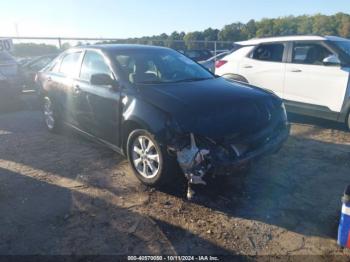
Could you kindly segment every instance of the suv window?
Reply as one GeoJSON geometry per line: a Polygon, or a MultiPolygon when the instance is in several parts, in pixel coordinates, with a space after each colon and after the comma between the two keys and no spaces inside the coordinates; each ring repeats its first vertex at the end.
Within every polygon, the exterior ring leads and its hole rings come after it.
{"type": "Polygon", "coordinates": [[[284,44],[278,43],[274,43],[272,44],[264,44],[257,47],[253,52],[251,56],[251,58],[258,60],[264,61],[281,62],[282,62],[284,49],[284,44]]]}
{"type": "Polygon", "coordinates": [[[59,72],[67,76],[73,77],[77,76],[77,73],[79,69],[79,60],[81,53],[82,52],[72,52],[74,53],[69,53],[63,57],[60,67],[60,68],[59,72]]]}
{"type": "Polygon", "coordinates": [[[105,61],[105,60],[102,55],[94,51],[86,51],[81,69],[80,76],[81,79],[86,81],[90,81],[92,75],[97,74],[107,74],[111,76],[112,78],[112,74],[111,71],[105,61]]]}
{"type": "Polygon", "coordinates": [[[323,59],[332,54],[330,51],[320,44],[314,43],[296,43],[293,45],[293,49],[292,62],[295,63],[302,64],[319,65],[323,65],[323,59]]]}

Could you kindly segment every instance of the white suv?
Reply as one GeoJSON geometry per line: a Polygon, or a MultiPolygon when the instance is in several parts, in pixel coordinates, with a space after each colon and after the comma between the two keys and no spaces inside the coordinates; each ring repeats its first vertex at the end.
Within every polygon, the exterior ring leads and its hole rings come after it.
{"type": "Polygon", "coordinates": [[[236,49],[230,54],[216,62],[215,73],[229,79],[245,82],[272,91],[285,100],[287,111],[314,116],[346,123],[350,129],[350,119],[349,115],[350,105],[350,86],[349,82],[350,62],[350,40],[338,37],[330,36],[290,36],[248,40],[236,43],[236,49]]]}

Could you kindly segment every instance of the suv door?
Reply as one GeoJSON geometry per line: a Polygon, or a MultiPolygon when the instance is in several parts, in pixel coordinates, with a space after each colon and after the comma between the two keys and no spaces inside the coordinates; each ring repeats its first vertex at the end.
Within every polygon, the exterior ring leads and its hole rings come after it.
{"type": "MultiPolygon", "coordinates": [[[[311,41],[307,42],[294,42],[291,47],[291,54],[286,69],[285,84],[284,97],[286,100],[293,101],[316,106],[318,107],[312,109],[318,109],[324,111],[331,111],[340,112],[342,107],[348,81],[348,72],[341,69],[340,65],[336,66],[324,65],[322,60],[334,52],[326,46],[323,42],[311,41]]],[[[300,104],[299,106],[304,106],[300,104]]]]}
{"type": "Polygon", "coordinates": [[[120,110],[119,106],[120,92],[115,90],[110,86],[92,85],[90,80],[92,75],[97,74],[108,74],[112,79],[116,79],[108,61],[101,52],[93,50],[87,50],[84,56],[81,68],[79,80],[75,81],[75,85],[79,90],[79,96],[78,109],[79,121],[83,129],[87,132],[105,141],[118,146],[119,138],[119,128],[120,118],[119,114],[120,110]]]}
{"type": "Polygon", "coordinates": [[[254,48],[248,56],[243,58],[238,66],[238,73],[246,78],[250,84],[258,86],[271,91],[275,92],[278,96],[283,97],[284,77],[285,73],[286,45],[285,43],[281,43],[267,43],[261,44],[254,48]]]}

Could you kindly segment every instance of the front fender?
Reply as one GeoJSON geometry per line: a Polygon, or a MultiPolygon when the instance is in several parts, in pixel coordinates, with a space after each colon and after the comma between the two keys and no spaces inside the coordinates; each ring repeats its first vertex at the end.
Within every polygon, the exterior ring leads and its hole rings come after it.
{"type": "MultiPolygon", "coordinates": [[[[144,129],[152,133],[160,144],[165,144],[167,140],[167,136],[168,128],[167,124],[169,120],[169,114],[153,105],[134,97],[132,98],[124,98],[124,108],[122,116],[122,126],[126,127],[135,125],[144,129]],[[129,99],[131,101],[125,101],[129,99]]],[[[123,128],[123,136],[128,135],[124,132],[129,132],[128,128],[123,128]]]]}

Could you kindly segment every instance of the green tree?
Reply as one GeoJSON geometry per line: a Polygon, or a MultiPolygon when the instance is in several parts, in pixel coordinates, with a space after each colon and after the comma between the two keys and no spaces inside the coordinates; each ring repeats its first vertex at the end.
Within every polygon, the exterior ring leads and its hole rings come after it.
{"type": "Polygon", "coordinates": [[[247,39],[247,35],[245,33],[245,25],[242,23],[232,23],[232,24],[224,26],[224,28],[219,32],[218,36],[219,40],[224,41],[238,41],[242,40],[247,39]]]}
{"type": "Polygon", "coordinates": [[[297,34],[312,34],[313,30],[313,17],[311,17],[307,15],[303,15],[295,18],[297,21],[297,34]]]}
{"type": "Polygon", "coordinates": [[[202,44],[198,42],[194,42],[197,41],[202,41],[204,40],[203,33],[198,31],[194,31],[196,32],[192,32],[188,33],[185,35],[183,41],[184,39],[187,48],[189,49],[193,49],[200,48],[202,44]]]}
{"type": "Polygon", "coordinates": [[[274,19],[269,19],[265,18],[263,19],[257,23],[257,27],[256,36],[259,37],[267,37],[276,35],[274,32],[274,19]]]}
{"type": "Polygon", "coordinates": [[[245,35],[248,39],[251,38],[255,37],[256,35],[257,28],[256,23],[254,19],[250,19],[252,20],[249,20],[247,24],[245,25],[244,30],[245,32],[244,33],[245,35]]]}

